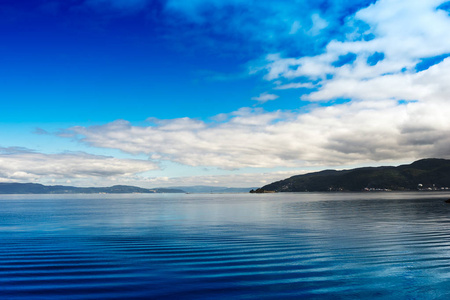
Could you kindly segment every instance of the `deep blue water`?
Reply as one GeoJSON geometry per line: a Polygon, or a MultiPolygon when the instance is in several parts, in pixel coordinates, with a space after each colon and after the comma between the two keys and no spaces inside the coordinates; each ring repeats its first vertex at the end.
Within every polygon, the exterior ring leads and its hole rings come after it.
{"type": "Polygon", "coordinates": [[[450,299],[450,205],[444,202],[450,195],[443,193],[389,193],[281,194],[188,195],[170,194],[138,195],[104,195],[0,196],[0,299],[287,299],[450,299]]]}

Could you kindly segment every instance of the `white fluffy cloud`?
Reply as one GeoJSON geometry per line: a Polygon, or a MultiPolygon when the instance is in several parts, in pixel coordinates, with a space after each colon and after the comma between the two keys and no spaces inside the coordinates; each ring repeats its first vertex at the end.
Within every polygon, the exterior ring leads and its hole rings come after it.
{"type": "Polygon", "coordinates": [[[19,148],[0,148],[0,181],[36,181],[45,182],[58,181],[70,179],[83,179],[85,184],[91,179],[95,180],[102,179],[110,179],[133,176],[138,173],[155,169],[159,167],[150,161],[130,159],[119,159],[105,156],[93,155],[78,152],[74,153],[48,154],[38,153],[27,149],[19,148]]]}
{"type": "Polygon", "coordinates": [[[435,65],[424,71],[416,73],[398,73],[375,77],[363,80],[357,78],[339,77],[326,83],[322,88],[302,98],[313,101],[318,101],[329,100],[340,97],[349,99],[370,100],[376,100],[393,99],[410,101],[414,100],[424,102],[442,102],[441,105],[448,105],[450,93],[450,88],[448,84],[450,81],[450,57],[440,63],[435,65]]]}
{"type": "Polygon", "coordinates": [[[209,123],[188,119],[165,120],[150,126],[134,126],[126,121],[116,121],[102,126],[82,127],[74,127],[69,130],[85,143],[97,147],[117,149],[134,154],[145,154],[156,159],[167,160],[191,166],[216,166],[226,169],[249,167],[298,167],[308,165],[337,165],[385,161],[412,160],[425,157],[450,157],[450,106],[440,101],[399,103],[393,100],[356,101],[345,104],[313,109],[309,114],[288,114],[277,112],[273,113],[247,110],[243,109],[230,115],[226,121],[209,123]]]}
{"type": "Polygon", "coordinates": [[[368,7],[359,11],[347,21],[347,26],[354,29],[353,33],[348,34],[347,39],[343,41],[334,40],[329,43],[323,53],[317,56],[294,58],[296,57],[284,58],[277,54],[267,55],[268,64],[264,67],[267,71],[266,79],[271,80],[283,78],[289,80],[300,78],[307,78],[316,83],[318,92],[302,97],[306,100],[319,101],[343,97],[360,100],[385,99],[424,99],[432,89],[436,90],[444,88],[447,92],[448,62],[442,63],[439,70],[435,69],[435,77],[439,81],[433,86],[432,81],[424,82],[431,78],[431,74],[427,74],[427,78],[423,80],[421,75],[417,73],[416,66],[423,60],[450,53],[450,41],[447,37],[450,29],[450,18],[448,12],[438,8],[445,0],[420,1],[380,0],[368,7]],[[439,78],[441,71],[446,78],[439,78]]]}

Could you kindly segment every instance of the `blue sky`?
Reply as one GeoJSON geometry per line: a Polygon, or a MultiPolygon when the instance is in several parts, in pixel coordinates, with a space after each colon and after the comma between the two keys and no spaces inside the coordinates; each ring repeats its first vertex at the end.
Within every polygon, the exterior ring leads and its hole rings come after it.
{"type": "Polygon", "coordinates": [[[0,32],[2,39],[0,50],[0,181],[54,184],[95,185],[132,184],[146,187],[201,184],[233,186],[258,186],[296,174],[328,168],[344,168],[367,165],[395,165],[426,157],[450,158],[450,107],[449,102],[450,56],[450,2],[434,0],[327,1],[155,0],[33,0],[29,1],[3,1],[0,5],[0,32]]]}

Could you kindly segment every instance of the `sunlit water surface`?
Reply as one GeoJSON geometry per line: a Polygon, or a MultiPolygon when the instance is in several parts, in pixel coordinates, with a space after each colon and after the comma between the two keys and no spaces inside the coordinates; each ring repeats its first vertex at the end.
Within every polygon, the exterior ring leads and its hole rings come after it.
{"type": "Polygon", "coordinates": [[[444,202],[450,195],[443,193],[371,193],[285,194],[257,194],[212,195],[190,194],[106,195],[0,196],[0,299],[221,299],[450,299],[450,205],[444,202]]]}

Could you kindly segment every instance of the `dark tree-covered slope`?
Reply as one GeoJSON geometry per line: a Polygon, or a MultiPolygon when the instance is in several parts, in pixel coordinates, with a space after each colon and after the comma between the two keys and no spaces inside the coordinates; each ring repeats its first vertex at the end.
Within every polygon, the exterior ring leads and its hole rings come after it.
{"type": "Polygon", "coordinates": [[[374,190],[415,190],[419,189],[428,190],[444,189],[450,186],[450,159],[423,159],[408,165],[403,165],[396,167],[369,167],[338,171],[330,170],[294,176],[287,179],[272,183],[257,190],[257,192],[271,191],[282,192],[326,191],[351,191],[374,190]]]}

